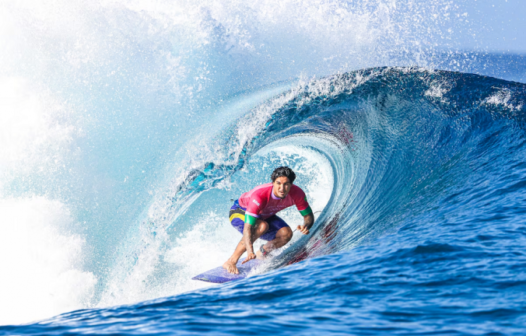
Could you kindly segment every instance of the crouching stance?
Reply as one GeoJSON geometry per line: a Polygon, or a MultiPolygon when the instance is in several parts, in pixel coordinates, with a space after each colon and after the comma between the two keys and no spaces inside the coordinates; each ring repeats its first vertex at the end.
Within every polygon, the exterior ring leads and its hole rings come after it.
{"type": "Polygon", "coordinates": [[[289,167],[280,167],[275,169],[271,176],[272,183],[263,184],[246,193],[242,194],[240,198],[234,202],[229,214],[231,225],[243,235],[233,254],[222,266],[230,273],[238,274],[237,263],[242,254],[246,251],[247,257],[243,263],[256,258],[265,258],[268,253],[285,245],[291,240],[293,232],[285,221],[275,214],[280,211],[291,206],[295,205],[304,218],[304,224],[297,227],[298,231],[307,235],[314,222],[313,213],[307,201],[305,194],[301,188],[293,184],[296,175],[289,167]],[[259,237],[267,242],[261,249],[254,254],[253,244],[259,237]]]}

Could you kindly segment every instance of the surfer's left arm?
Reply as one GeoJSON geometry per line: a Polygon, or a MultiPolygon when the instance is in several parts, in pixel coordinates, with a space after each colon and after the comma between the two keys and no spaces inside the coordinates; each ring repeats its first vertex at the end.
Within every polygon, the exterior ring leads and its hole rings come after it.
{"type": "Polygon", "coordinates": [[[309,231],[312,226],[313,226],[314,222],[314,215],[315,214],[311,213],[304,216],[304,224],[302,225],[298,225],[297,230],[304,234],[309,234],[309,231]]]}
{"type": "Polygon", "coordinates": [[[304,225],[298,225],[297,230],[306,235],[309,234],[309,229],[313,226],[314,222],[314,214],[307,200],[305,193],[299,187],[293,192],[295,193],[293,196],[297,209],[304,218],[304,225]]]}

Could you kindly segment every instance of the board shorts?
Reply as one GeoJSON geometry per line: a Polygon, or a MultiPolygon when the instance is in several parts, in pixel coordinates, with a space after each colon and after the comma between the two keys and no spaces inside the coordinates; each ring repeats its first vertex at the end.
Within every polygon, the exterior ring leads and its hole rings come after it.
{"type": "MultiPolygon", "coordinates": [[[[233,205],[230,209],[229,215],[230,221],[233,227],[242,234],[244,229],[245,219],[245,213],[246,209],[240,206],[237,199],[233,205]]],[[[273,215],[265,220],[269,225],[269,229],[259,238],[268,241],[274,240],[278,231],[284,227],[288,227],[287,223],[277,215],[273,215]]]]}

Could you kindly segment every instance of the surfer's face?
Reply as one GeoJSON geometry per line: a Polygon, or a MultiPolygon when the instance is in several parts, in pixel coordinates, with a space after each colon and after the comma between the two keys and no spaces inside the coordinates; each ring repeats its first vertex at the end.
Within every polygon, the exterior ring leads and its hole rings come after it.
{"type": "Polygon", "coordinates": [[[280,198],[285,198],[288,194],[291,188],[292,184],[287,177],[283,176],[281,177],[276,178],[276,179],[273,183],[273,191],[274,195],[280,198]]]}

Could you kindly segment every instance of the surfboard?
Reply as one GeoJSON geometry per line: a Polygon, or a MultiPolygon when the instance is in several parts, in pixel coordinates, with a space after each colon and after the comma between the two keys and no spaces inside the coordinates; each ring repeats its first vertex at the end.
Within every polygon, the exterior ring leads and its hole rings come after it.
{"type": "Polygon", "coordinates": [[[197,280],[214,283],[224,283],[241,279],[246,278],[251,271],[258,266],[261,265],[262,261],[257,259],[251,260],[244,264],[242,264],[243,258],[238,261],[237,266],[240,274],[234,274],[228,273],[222,266],[207,271],[192,278],[192,280],[197,280]]]}

